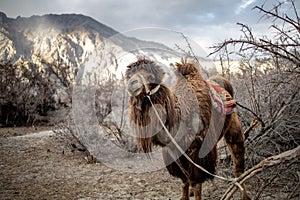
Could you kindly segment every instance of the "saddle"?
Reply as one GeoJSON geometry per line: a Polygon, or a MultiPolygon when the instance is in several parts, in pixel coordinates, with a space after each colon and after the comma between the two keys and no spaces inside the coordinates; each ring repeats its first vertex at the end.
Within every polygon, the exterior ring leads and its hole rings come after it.
{"type": "Polygon", "coordinates": [[[236,103],[232,96],[229,93],[229,92],[224,89],[226,88],[224,88],[214,81],[210,80],[206,81],[206,83],[210,91],[210,93],[213,107],[215,108],[217,112],[223,115],[229,115],[233,113],[235,111],[236,103]]]}

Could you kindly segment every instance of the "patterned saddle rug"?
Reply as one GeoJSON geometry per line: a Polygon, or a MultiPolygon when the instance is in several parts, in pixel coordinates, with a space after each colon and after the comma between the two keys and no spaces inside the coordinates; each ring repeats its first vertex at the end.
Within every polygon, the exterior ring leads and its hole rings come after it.
{"type": "Polygon", "coordinates": [[[232,96],[224,88],[214,81],[210,80],[208,80],[207,82],[206,80],[207,85],[210,89],[210,90],[212,101],[213,106],[220,114],[225,115],[229,115],[233,113],[236,106],[236,103],[232,96]]]}

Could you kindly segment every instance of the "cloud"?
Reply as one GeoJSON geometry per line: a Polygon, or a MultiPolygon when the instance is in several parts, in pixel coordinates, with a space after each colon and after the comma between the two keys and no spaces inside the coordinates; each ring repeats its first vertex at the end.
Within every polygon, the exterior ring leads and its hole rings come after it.
{"type": "Polygon", "coordinates": [[[238,14],[242,11],[244,10],[250,5],[256,2],[256,0],[243,0],[242,4],[236,9],[235,13],[238,14]]]}
{"type": "Polygon", "coordinates": [[[121,32],[127,31],[133,29],[147,27],[158,27],[170,29],[182,32],[193,38],[202,38],[201,41],[206,41],[219,42],[221,38],[228,38],[230,33],[234,38],[239,32],[239,27],[235,24],[241,22],[252,26],[257,24],[260,14],[250,9],[255,5],[265,4],[265,0],[211,0],[207,1],[191,0],[184,1],[180,0],[167,1],[157,0],[146,0],[142,1],[138,0],[114,1],[108,0],[76,0],[72,1],[58,0],[47,0],[43,1],[29,0],[0,0],[0,6],[1,10],[11,17],[24,16],[28,17],[32,15],[40,15],[52,13],[56,14],[67,13],[75,13],[87,15],[121,32]],[[233,30],[228,28],[228,26],[238,28],[233,30]]]}
{"type": "Polygon", "coordinates": [[[170,1],[152,0],[143,1],[137,0],[118,1],[102,0],[98,1],[94,0],[76,0],[71,2],[62,0],[41,1],[29,0],[25,1],[21,0],[2,0],[0,3],[0,7],[6,11],[9,16],[15,17],[19,15],[24,16],[30,16],[36,14],[41,15],[51,13],[79,13],[88,15],[110,26],[112,26],[122,30],[144,26],[153,26],[176,27],[205,24],[210,23],[220,23],[227,18],[231,16],[232,11],[236,4],[237,0],[227,0],[229,1],[217,0],[204,1],[192,0],[185,1],[177,0],[170,1]]]}

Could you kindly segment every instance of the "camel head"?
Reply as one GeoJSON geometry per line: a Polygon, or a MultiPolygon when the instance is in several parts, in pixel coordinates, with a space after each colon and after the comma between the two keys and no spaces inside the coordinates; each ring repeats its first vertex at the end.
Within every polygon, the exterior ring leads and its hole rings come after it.
{"type": "Polygon", "coordinates": [[[175,115],[174,106],[170,102],[172,98],[170,94],[170,90],[162,84],[163,82],[164,72],[162,68],[154,62],[146,59],[138,59],[137,61],[127,66],[127,70],[125,75],[127,82],[127,89],[129,94],[131,95],[130,100],[130,116],[131,124],[137,138],[139,145],[144,152],[151,152],[152,145],[166,146],[170,141],[170,140],[164,132],[160,123],[157,117],[154,113],[153,107],[150,102],[146,97],[148,94],[151,98],[151,100],[156,107],[157,111],[167,127],[169,127],[173,125],[170,115],[175,115]]]}
{"type": "Polygon", "coordinates": [[[128,91],[130,95],[136,97],[142,94],[150,95],[155,93],[160,87],[164,74],[164,73],[160,66],[158,66],[155,62],[141,58],[140,57],[137,61],[127,66],[127,70],[125,76],[128,83],[127,88],[128,91]]]}

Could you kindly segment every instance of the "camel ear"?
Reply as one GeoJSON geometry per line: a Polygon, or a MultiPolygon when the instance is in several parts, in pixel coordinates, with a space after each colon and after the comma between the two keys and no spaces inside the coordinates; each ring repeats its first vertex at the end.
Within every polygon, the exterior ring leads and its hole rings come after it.
{"type": "Polygon", "coordinates": [[[184,64],[176,62],[175,65],[174,70],[175,74],[180,75],[184,75],[182,70],[184,65],[184,64]]]}
{"type": "Polygon", "coordinates": [[[176,62],[174,66],[173,64],[174,71],[178,71],[178,68],[182,65],[180,63],[176,62]]]}

